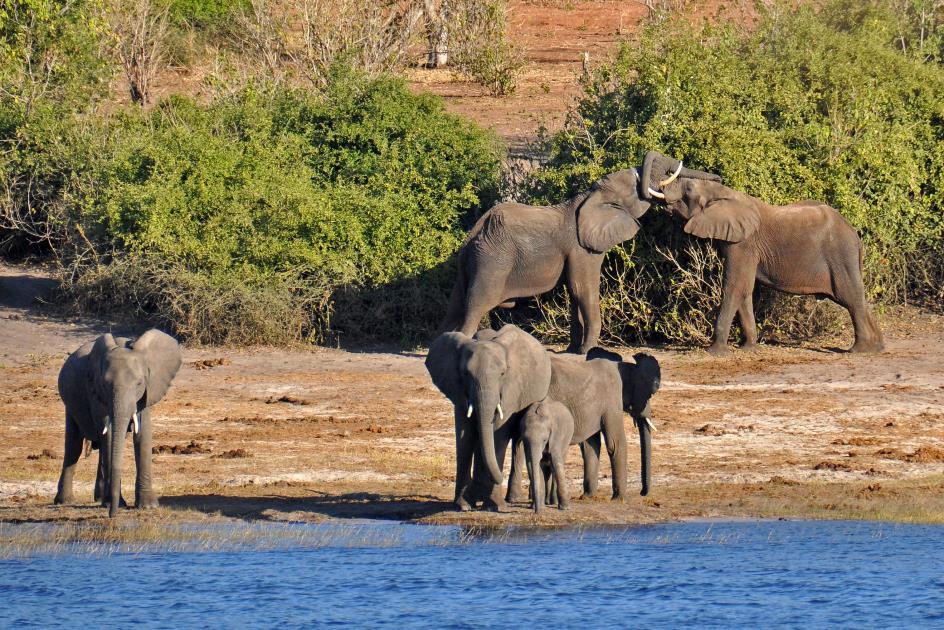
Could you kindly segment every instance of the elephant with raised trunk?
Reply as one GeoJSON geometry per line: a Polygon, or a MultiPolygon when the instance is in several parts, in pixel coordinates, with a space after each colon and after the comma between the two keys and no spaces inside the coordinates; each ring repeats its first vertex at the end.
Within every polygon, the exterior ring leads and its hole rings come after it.
{"type": "Polygon", "coordinates": [[[716,182],[681,177],[647,193],[664,202],[669,212],[685,222],[684,231],[690,235],[714,240],[724,260],[724,272],[721,309],[717,317],[711,354],[726,354],[728,338],[734,315],[738,314],[744,335],[743,348],[755,347],[757,336],[753,308],[753,292],[756,282],[786,293],[828,298],[849,310],[854,325],[855,339],[851,352],[878,352],[884,348],[883,335],[871,312],[866,298],[862,272],[863,246],[854,228],[834,209],[822,202],[806,201],[784,206],[774,206],[716,182]]]}
{"type": "Polygon", "coordinates": [[[513,325],[506,325],[498,331],[482,330],[473,337],[458,332],[443,333],[431,344],[425,364],[434,384],[454,405],[456,448],[456,469],[455,504],[462,511],[469,510],[480,498],[488,509],[504,510],[504,499],[501,494],[502,472],[505,451],[509,442],[517,436],[522,415],[530,405],[545,398],[552,377],[549,356],[537,340],[513,325]],[[475,489],[472,485],[473,454],[475,463],[475,489]]]}
{"type": "Polygon", "coordinates": [[[650,208],[650,201],[641,194],[672,176],[711,178],[711,174],[682,169],[676,172],[674,164],[650,160],[644,166],[642,180],[638,170],[632,168],[611,173],[595,183],[589,190],[555,206],[534,206],[517,203],[501,203],[488,210],[473,227],[459,252],[457,278],[441,330],[473,335],[484,315],[497,306],[511,307],[515,298],[534,296],[552,290],[563,278],[571,297],[571,341],[569,350],[583,354],[597,344],[601,326],[599,286],[601,265],[606,251],[618,244],[634,237],[640,227],[639,219],[650,208]]]}
{"type": "Polygon", "coordinates": [[[63,504],[73,501],[73,474],[85,439],[99,448],[99,467],[94,498],[109,506],[109,517],[115,516],[118,507],[124,505],[120,480],[124,440],[128,432],[132,432],[136,465],[135,506],[143,509],[157,507],[157,497],[152,487],[152,429],[150,409],[164,397],[181,364],[181,353],[177,341],[161,331],[152,328],[135,340],[105,334],[79,348],[68,357],[59,373],[58,388],[66,410],[64,459],[55,504],[63,504]]]}

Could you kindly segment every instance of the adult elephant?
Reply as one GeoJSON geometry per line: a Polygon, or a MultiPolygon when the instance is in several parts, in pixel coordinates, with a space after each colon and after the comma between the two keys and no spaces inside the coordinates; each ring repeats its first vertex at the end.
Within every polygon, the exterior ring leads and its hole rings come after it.
{"type": "Polygon", "coordinates": [[[752,300],[753,290],[756,282],[783,292],[829,298],[850,312],[856,334],[852,352],[878,352],[884,348],[882,332],[872,315],[866,298],[862,272],[863,246],[854,228],[834,209],[822,202],[807,201],[785,206],[774,206],[716,182],[681,178],[648,193],[663,201],[671,214],[685,221],[684,232],[698,237],[712,239],[719,245],[724,262],[724,272],[721,308],[716,321],[713,343],[708,352],[726,355],[729,332],[735,312],[739,315],[746,349],[755,346],[757,337],[752,300]]]}
{"type": "Polygon", "coordinates": [[[164,397],[181,364],[181,355],[177,341],[161,331],[152,328],[135,340],[105,334],[79,348],[68,357],[59,373],[58,388],[66,410],[64,459],[55,504],[63,504],[73,501],[73,474],[85,439],[99,447],[99,470],[95,492],[96,499],[109,506],[109,516],[113,517],[123,501],[120,488],[120,478],[124,440],[127,432],[132,431],[136,464],[135,506],[143,509],[157,507],[157,497],[152,488],[151,459],[152,426],[150,408],[164,397]]]}
{"type": "MultiPolygon", "coordinates": [[[[613,499],[623,499],[627,494],[627,443],[623,414],[629,413],[639,433],[640,443],[640,461],[641,495],[647,495],[651,484],[651,400],[661,385],[661,371],[658,361],[651,355],[644,353],[635,354],[632,362],[623,361],[621,355],[595,347],[585,358],[565,355],[550,355],[552,373],[547,397],[564,405],[573,416],[574,428],[570,444],[580,444],[584,463],[583,496],[593,497],[597,489],[601,436],[605,441],[612,468],[613,499]]],[[[509,500],[523,500],[521,465],[523,449],[519,443],[515,453],[518,464],[513,469],[509,484],[509,500]]]]}
{"type": "Polygon", "coordinates": [[[501,203],[488,210],[473,227],[459,252],[457,278],[442,329],[473,335],[484,315],[497,306],[513,307],[515,298],[534,296],[553,289],[563,276],[572,299],[570,350],[583,354],[597,344],[601,326],[599,287],[601,266],[607,249],[634,237],[640,226],[638,219],[650,208],[650,201],[640,197],[640,190],[666,184],[674,177],[712,178],[716,176],[682,168],[680,164],[650,160],[641,180],[637,168],[613,172],[597,182],[586,192],[554,206],[534,206],[517,203],[501,203]]]}
{"type": "Polygon", "coordinates": [[[457,455],[456,466],[455,505],[463,511],[469,510],[479,498],[484,498],[486,507],[501,511],[505,506],[501,494],[502,472],[505,450],[510,440],[516,437],[521,417],[527,408],[547,395],[551,377],[550,359],[538,341],[514,325],[506,325],[498,331],[482,330],[473,337],[457,332],[443,333],[431,344],[425,364],[434,384],[454,405],[455,430],[457,455]],[[481,487],[481,496],[471,488],[473,455],[476,463],[476,485],[481,487]]]}

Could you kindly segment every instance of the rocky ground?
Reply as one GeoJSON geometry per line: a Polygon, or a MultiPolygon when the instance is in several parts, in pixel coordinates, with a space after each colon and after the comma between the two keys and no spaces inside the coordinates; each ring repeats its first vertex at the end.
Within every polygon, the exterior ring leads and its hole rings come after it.
{"type": "MultiPolygon", "coordinates": [[[[663,387],[653,403],[657,429],[653,439],[653,491],[617,504],[604,498],[574,502],[570,512],[548,511],[539,523],[624,524],[693,517],[775,517],[876,518],[944,523],[944,319],[916,311],[883,313],[888,350],[880,355],[850,355],[836,350],[850,344],[850,336],[715,358],[700,350],[649,349],[663,364],[663,387]]],[[[457,513],[450,509],[455,464],[451,408],[429,381],[423,365],[424,348],[379,352],[368,349],[186,348],[184,364],[167,398],[155,408],[155,474],[162,507],[152,513],[122,512],[124,521],[183,521],[233,517],[261,520],[385,518],[495,526],[536,522],[525,504],[513,505],[511,514],[457,513]]],[[[62,458],[63,410],[56,391],[56,376],[64,358],[78,345],[109,328],[122,333],[128,327],[64,317],[41,301],[54,285],[41,270],[0,266],[0,518],[0,522],[99,521],[105,512],[90,502],[97,454],[80,461],[75,481],[80,506],[51,506],[62,458]]],[[[580,494],[580,450],[573,446],[567,462],[572,495],[580,494]]],[[[631,488],[638,488],[638,450],[630,449],[631,488]]],[[[134,479],[129,443],[124,479],[134,479]]],[[[603,489],[610,483],[608,462],[603,461],[603,489]]],[[[626,418],[631,443],[635,443],[632,422],[626,418]]],[[[638,349],[619,348],[626,357],[638,349]]]]}

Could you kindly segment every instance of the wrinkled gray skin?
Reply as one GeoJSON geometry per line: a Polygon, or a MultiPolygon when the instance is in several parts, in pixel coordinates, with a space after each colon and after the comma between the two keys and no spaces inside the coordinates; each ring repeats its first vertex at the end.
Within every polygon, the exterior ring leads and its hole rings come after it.
{"type": "Polygon", "coordinates": [[[787,293],[828,298],[846,308],[850,313],[856,334],[852,352],[878,352],[884,348],[883,335],[871,313],[865,294],[862,272],[863,247],[855,230],[836,210],[821,202],[807,201],[785,206],[774,206],[715,182],[680,178],[663,189],[667,209],[676,217],[685,221],[684,232],[698,237],[714,239],[725,262],[721,306],[716,322],[714,341],[708,352],[719,355],[726,354],[729,332],[735,312],[738,314],[745,339],[742,347],[749,349],[755,347],[757,337],[752,301],[755,282],[787,293]]]}
{"type": "Polygon", "coordinates": [[[549,472],[553,476],[558,508],[562,510],[569,509],[569,500],[566,489],[565,464],[567,450],[574,432],[574,419],[567,407],[549,397],[532,405],[526,410],[521,422],[521,440],[523,444],[526,458],[528,474],[531,481],[531,492],[534,512],[541,513],[546,501],[545,481],[549,472]]]}
{"type": "MultiPolygon", "coordinates": [[[[555,206],[533,206],[516,203],[500,203],[486,212],[473,227],[459,252],[457,278],[441,330],[473,334],[484,315],[497,306],[513,307],[515,298],[534,296],[552,290],[563,278],[572,298],[570,351],[584,353],[597,344],[601,326],[599,288],[601,267],[606,250],[633,237],[641,227],[638,220],[649,208],[651,202],[640,198],[639,176],[636,169],[626,169],[607,175],[586,192],[555,206]]],[[[665,174],[658,171],[660,164],[650,165],[650,175],[655,186],[665,174]]],[[[690,176],[709,176],[688,170],[690,176]]]]}
{"type": "MultiPolygon", "coordinates": [[[[580,444],[584,462],[583,497],[593,497],[597,487],[601,441],[601,434],[605,441],[613,472],[613,499],[622,499],[626,496],[627,460],[627,447],[623,413],[630,413],[640,435],[641,469],[641,495],[648,495],[651,478],[651,428],[648,421],[652,414],[649,402],[660,386],[661,372],[658,361],[647,353],[634,354],[635,363],[623,362],[621,355],[594,347],[586,358],[563,355],[550,355],[552,373],[548,397],[563,404],[572,413],[575,425],[570,444],[580,444]]],[[[508,490],[509,500],[523,500],[519,465],[513,467],[508,490]]],[[[515,454],[520,459],[524,449],[518,447],[515,454]]]]}
{"type": "Polygon", "coordinates": [[[120,477],[124,440],[127,433],[132,431],[136,464],[135,506],[144,509],[156,507],[158,502],[152,487],[151,457],[152,435],[150,408],[164,397],[181,364],[180,350],[177,341],[161,331],[152,328],[135,340],[104,335],[82,346],[68,357],[59,374],[58,389],[66,409],[64,459],[55,504],[63,504],[73,502],[73,474],[82,449],[83,440],[88,440],[99,447],[99,465],[94,498],[109,506],[109,517],[115,516],[118,507],[125,505],[120,490],[120,477]],[[134,431],[134,415],[138,417],[138,430],[134,431]]]}
{"type": "Polygon", "coordinates": [[[505,450],[509,442],[517,436],[524,410],[547,395],[551,374],[550,360],[546,352],[537,340],[515,326],[507,324],[498,331],[482,330],[473,337],[457,332],[443,333],[431,345],[425,363],[434,384],[454,405],[457,459],[456,470],[455,504],[459,510],[467,511],[480,499],[484,500],[486,508],[502,511],[505,504],[501,494],[502,472],[505,450]],[[476,488],[471,486],[474,453],[476,488]]]}

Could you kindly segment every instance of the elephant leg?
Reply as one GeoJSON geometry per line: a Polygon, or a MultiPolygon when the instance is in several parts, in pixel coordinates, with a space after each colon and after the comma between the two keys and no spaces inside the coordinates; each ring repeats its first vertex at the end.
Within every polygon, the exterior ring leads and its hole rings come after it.
{"type": "Polygon", "coordinates": [[[865,290],[860,271],[857,264],[854,268],[846,269],[839,273],[833,280],[835,301],[849,311],[854,327],[855,340],[853,345],[850,349],[851,352],[878,352],[884,349],[883,337],[880,329],[875,321],[865,297],[865,290]]]}
{"type": "Polygon", "coordinates": [[[150,509],[158,506],[158,498],[153,489],[152,464],[152,426],[150,409],[146,408],[139,412],[139,430],[134,434],[133,439],[136,468],[135,495],[135,506],[140,509],[150,509]]]}
{"type": "Polygon", "coordinates": [[[65,427],[64,458],[56,495],[54,499],[54,504],[64,504],[73,502],[73,480],[75,467],[81,454],[83,438],[81,433],[72,418],[66,413],[65,427]]]}
{"type": "Polygon", "coordinates": [[[546,505],[553,506],[557,505],[557,490],[556,481],[553,475],[553,470],[550,455],[546,452],[541,461],[541,470],[546,487],[544,501],[546,505]]]}
{"type": "Polygon", "coordinates": [[[564,453],[558,453],[551,456],[551,461],[556,489],[557,506],[561,510],[566,510],[571,506],[567,492],[564,465],[564,453]]]}
{"type": "Polygon", "coordinates": [[[613,494],[612,499],[622,501],[627,495],[627,450],[625,430],[621,413],[604,419],[603,435],[611,465],[613,494]]]}
{"type": "Polygon", "coordinates": [[[525,467],[525,446],[521,438],[512,439],[512,447],[511,468],[505,502],[519,502],[527,500],[523,488],[523,474],[522,472],[525,467]]]}
{"type": "Polygon", "coordinates": [[[468,511],[472,509],[472,505],[468,501],[467,496],[472,480],[471,471],[476,438],[473,428],[468,424],[461,411],[456,407],[455,412],[456,460],[456,481],[454,503],[459,511],[468,511]]]}
{"type": "Polygon", "coordinates": [[[756,275],[757,262],[747,255],[740,252],[733,245],[729,245],[725,259],[725,264],[722,293],[722,304],[716,321],[713,345],[708,349],[709,353],[720,356],[728,353],[727,345],[731,327],[735,313],[742,305],[745,299],[751,296],[756,275]]]}
{"type": "Polygon", "coordinates": [[[738,310],[738,315],[744,338],[741,348],[745,350],[751,350],[756,348],[757,340],[757,335],[756,324],[753,309],[753,289],[746,296],[738,310]]]}
{"type": "Polygon", "coordinates": [[[583,341],[584,333],[584,322],[579,310],[576,299],[570,293],[570,323],[571,327],[570,336],[570,343],[566,351],[576,353],[579,349],[583,341]]]}
{"type": "Polygon", "coordinates": [[[575,351],[580,354],[585,354],[593,347],[597,346],[602,325],[601,319],[599,294],[600,274],[603,258],[601,254],[580,257],[578,263],[568,262],[568,288],[571,298],[575,302],[583,324],[582,337],[580,345],[575,351]]]}
{"type": "Polygon", "coordinates": [[[531,484],[532,503],[534,512],[538,514],[542,512],[544,505],[544,479],[541,462],[543,447],[538,440],[528,440],[525,446],[526,458],[528,472],[531,484]]]}
{"type": "Polygon", "coordinates": [[[99,454],[94,491],[94,501],[101,502],[106,492],[106,470],[102,447],[99,447],[99,454]]]}
{"type": "Polygon", "coordinates": [[[592,498],[595,494],[598,483],[599,464],[601,443],[601,435],[598,433],[590,437],[585,441],[580,444],[584,467],[583,493],[582,498],[592,498]]]}
{"type": "Polygon", "coordinates": [[[506,277],[484,279],[481,275],[472,280],[465,296],[464,307],[464,314],[459,331],[470,337],[475,334],[483,317],[493,308],[503,301],[503,293],[505,289],[506,277]]]}
{"type": "MultiPolygon", "coordinates": [[[[500,470],[503,470],[505,452],[512,437],[510,425],[510,421],[494,433],[496,459],[500,470]]],[[[495,483],[490,481],[490,488],[488,496],[484,503],[485,510],[503,512],[507,510],[500,483],[495,483]]],[[[483,469],[483,473],[487,477],[487,470],[483,469]]]]}

